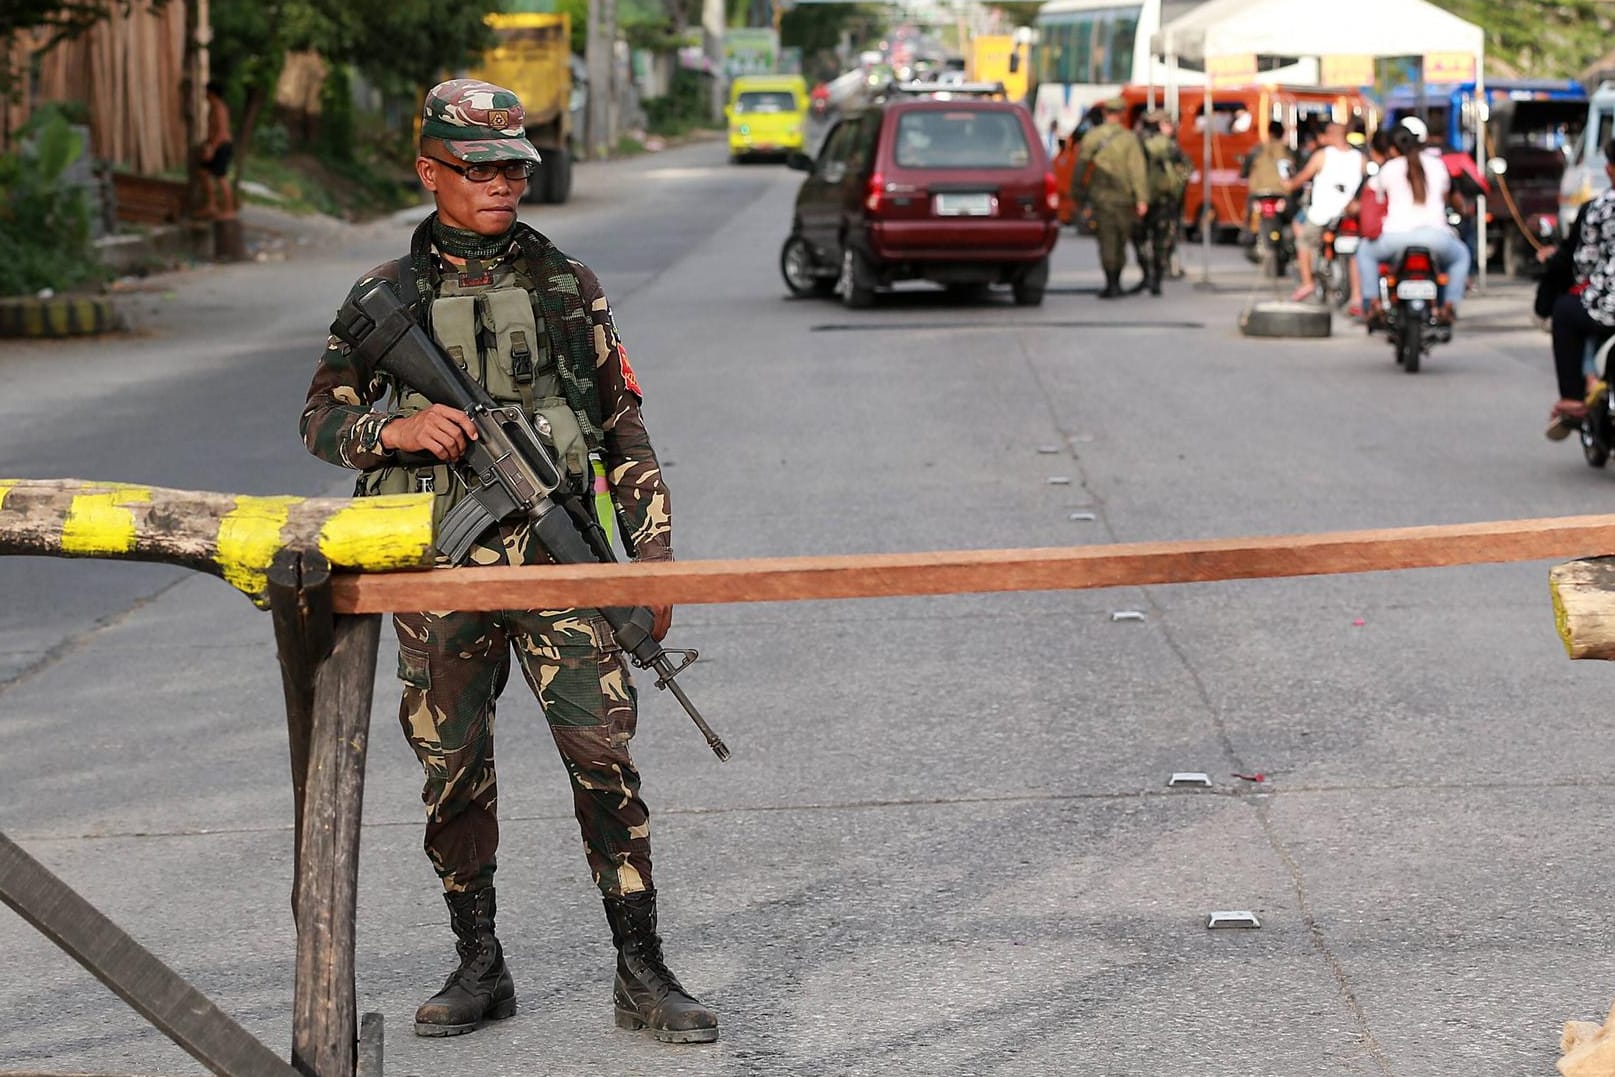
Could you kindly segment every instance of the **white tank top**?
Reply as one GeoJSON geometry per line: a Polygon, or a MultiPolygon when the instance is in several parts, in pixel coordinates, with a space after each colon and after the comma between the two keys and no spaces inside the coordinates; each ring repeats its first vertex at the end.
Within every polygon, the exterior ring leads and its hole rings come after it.
{"type": "Polygon", "coordinates": [[[1310,203],[1307,216],[1310,223],[1322,226],[1340,216],[1355,194],[1362,180],[1363,172],[1363,156],[1354,149],[1343,149],[1326,145],[1321,151],[1324,155],[1322,167],[1312,180],[1310,203]]]}

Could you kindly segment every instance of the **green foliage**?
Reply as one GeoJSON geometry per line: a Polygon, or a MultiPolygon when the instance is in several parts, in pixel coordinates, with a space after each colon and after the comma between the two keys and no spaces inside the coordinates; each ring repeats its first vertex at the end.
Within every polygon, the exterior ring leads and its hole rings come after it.
{"type": "Polygon", "coordinates": [[[321,89],[321,110],[317,150],[323,160],[354,161],[357,136],[356,121],[348,69],[342,65],[331,68],[321,89]]]}
{"type": "Polygon", "coordinates": [[[210,8],[214,37],[210,55],[215,76],[226,83],[232,103],[239,103],[245,92],[253,88],[272,92],[288,51],[313,49],[334,66],[351,64],[381,91],[414,93],[450,72],[464,67],[493,40],[482,16],[498,8],[497,0],[464,0],[450,5],[427,0],[213,0],[210,8]]]}
{"type": "Polygon", "coordinates": [[[15,151],[0,156],[0,295],[29,295],[46,288],[60,291],[104,275],[90,243],[90,204],[84,189],[62,184],[63,175],[85,152],[84,140],[58,109],[39,108],[20,131],[15,151]]]}
{"type": "Polygon", "coordinates": [[[278,123],[266,123],[257,129],[254,140],[254,151],[264,155],[274,157],[283,157],[291,152],[291,136],[284,124],[278,123]]]}
{"type": "Polygon", "coordinates": [[[1488,74],[1548,78],[1577,78],[1582,71],[1610,51],[1615,23],[1615,8],[1601,0],[1433,0],[1439,6],[1486,29],[1486,54],[1488,74]]]}
{"type": "Polygon", "coordinates": [[[708,126],[709,85],[701,73],[681,68],[674,74],[668,94],[661,97],[643,101],[649,132],[665,136],[677,136],[699,127],[708,126]]]}
{"type": "Polygon", "coordinates": [[[588,30],[588,0],[557,0],[554,6],[557,13],[566,13],[570,19],[570,49],[574,54],[581,55],[586,54],[588,30]]]}

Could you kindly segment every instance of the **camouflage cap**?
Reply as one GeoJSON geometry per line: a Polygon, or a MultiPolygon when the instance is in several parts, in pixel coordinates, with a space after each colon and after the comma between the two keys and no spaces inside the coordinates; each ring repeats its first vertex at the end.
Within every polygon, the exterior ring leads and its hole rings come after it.
{"type": "Polygon", "coordinates": [[[1142,121],[1147,124],[1157,124],[1168,121],[1169,117],[1166,111],[1162,109],[1153,109],[1144,113],[1142,117],[1142,121]]]}
{"type": "Polygon", "coordinates": [[[442,139],[454,156],[471,163],[525,160],[538,163],[541,155],[525,135],[523,108],[518,95],[507,89],[476,79],[457,79],[440,83],[427,93],[423,107],[421,137],[442,139]]]}
{"type": "Polygon", "coordinates": [[[1125,111],[1127,107],[1125,100],[1120,96],[1108,98],[1100,103],[1103,111],[1111,113],[1120,113],[1125,111]]]}

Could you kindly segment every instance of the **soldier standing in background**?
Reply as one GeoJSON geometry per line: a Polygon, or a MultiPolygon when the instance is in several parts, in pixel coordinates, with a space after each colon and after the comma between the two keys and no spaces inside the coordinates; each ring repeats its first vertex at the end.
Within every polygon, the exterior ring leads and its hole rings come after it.
{"type": "Polygon", "coordinates": [[[1162,110],[1146,113],[1140,135],[1145,158],[1149,203],[1136,244],[1136,254],[1145,274],[1138,290],[1148,290],[1154,297],[1162,294],[1161,282],[1170,272],[1191,167],[1176,140],[1174,124],[1162,110]]]}
{"type": "MultiPolygon", "coordinates": [[[[425,772],[426,852],[443,885],[460,964],[416,1013],[416,1033],[425,1036],[456,1036],[515,1013],[515,987],[495,931],[495,855],[499,840],[493,737],[495,706],[515,661],[539,702],[567,771],[586,854],[617,952],[613,997],[618,1027],[649,1030],[664,1042],[708,1042],[718,1039],[718,1016],[686,993],[663,959],[651,869],[648,814],[629,744],[637,725],[636,697],[622,650],[605,619],[593,608],[397,613],[402,727],[425,772]]],[[[415,232],[408,256],[375,268],[355,285],[350,298],[382,279],[393,283],[412,315],[495,400],[530,415],[572,484],[587,491],[603,528],[621,516],[624,545],[636,561],[671,561],[669,497],[640,412],[641,394],[597,276],[516,217],[518,203],[540,154],[524,134],[524,111],[515,93],[476,79],[440,83],[426,95],[416,172],[437,207],[415,232]]],[[[436,521],[468,492],[448,463],[460,458],[476,429],[467,416],[359,364],[349,348],[332,336],[316,369],[300,424],[307,448],[325,461],[360,470],[359,495],[432,491],[436,521]],[[387,411],[372,408],[388,393],[387,411]]],[[[465,558],[477,566],[553,563],[527,520],[522,518],[490,528],[465,558]]],[[[672,610],[655,609],[655,639],[665,636],[672,610]]]]}
{"type": "Polygon", "coordinates": [[[1099,243],[1101,264],[1107,280],[1099,298],[1109,299],[1121,296],[1120,277],[1125,266],[1127,248],[1149,207],[1144,154],[1140,140],[1124,125],[1125,101],[1114,97],[1103,103],[1104,123],[1089,130],[1080,142],[1073,174],[1071,195],[1081,211],[1092,215],[1099,243]]]}

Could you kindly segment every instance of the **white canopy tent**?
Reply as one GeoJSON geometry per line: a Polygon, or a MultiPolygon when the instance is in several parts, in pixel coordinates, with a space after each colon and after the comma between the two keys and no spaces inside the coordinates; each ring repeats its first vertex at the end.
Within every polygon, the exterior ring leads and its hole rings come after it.
{"type": "MultiPolygon", "coordinates": [[[[1439,53],[1472,55],[1477,101],[1484,101],[1484,30],[1424,0],[1358,0],[1337,12],[1340,17],[1324,17],[1317,0],[1209,0],[1155,32],[1151,41],[1152,52],[1164,58],[1170,72],[1184,59],[1204,66],[1209,71],[1217,58],[1251,56],[1314,57],[1406,57],[1439,53]]],[[[1211,203],[1210,172],[1213,93],[1208,91],[1203,99],[1206,113],[1205,161],[1202,167],[1206,205],[1211,203]]],[[[1483,198],[1478,209],[1480,263],[1479,280],[1485,282],[1485,206],[1483,198]]],[[[1484,108],[1475,109],[1476,146],[1483,146],[1484,108]]],[[[1209,279],[1210,228],[1203,228],[1205,279],[1209,279]]],[[[1175,89],[1169,89],[1169,101],[1176,99],[1175,89]]]]}

